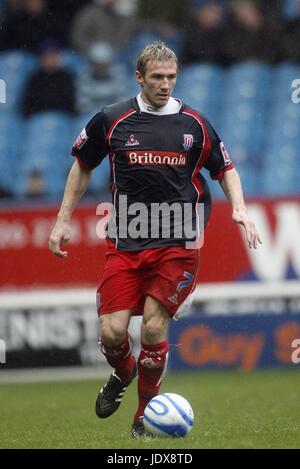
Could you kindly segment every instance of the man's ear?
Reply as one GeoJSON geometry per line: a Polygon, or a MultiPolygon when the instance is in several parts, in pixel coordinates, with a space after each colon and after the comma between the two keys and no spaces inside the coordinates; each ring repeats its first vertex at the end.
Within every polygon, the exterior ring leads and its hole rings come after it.
{"type": "Polygon", "coordinates": [[[136,79],[138,83],[142,86],[144,81],[143,78],[142,74],[137,69],[136,71],[136,79]]]}

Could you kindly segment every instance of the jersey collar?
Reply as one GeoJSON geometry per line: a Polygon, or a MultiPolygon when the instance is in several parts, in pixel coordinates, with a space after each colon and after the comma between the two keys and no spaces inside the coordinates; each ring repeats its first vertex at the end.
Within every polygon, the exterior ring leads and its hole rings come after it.
{"type": "MultiPolygon", "coordinates": [[[[170,115],[181,114],[185,107],[186,107],[182,101],[178,98],[172,98],[175,100],[180,104],[180,107],[178,112],[167,114],[161,114],[153,112],[150,111],[149,114],[152,115],[163,116],[170,115]]],[[[137,96],[131,100],[132,107],[138,112],[140,113],[144,112],[147,113],[147,111],[144,111],[140,109],[139,103],[137,97],[137,96]]]]}

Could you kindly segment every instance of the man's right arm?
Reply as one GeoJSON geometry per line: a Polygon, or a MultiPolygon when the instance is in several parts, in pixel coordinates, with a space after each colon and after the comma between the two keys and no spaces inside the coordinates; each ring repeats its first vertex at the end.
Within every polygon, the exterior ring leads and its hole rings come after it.
{"type": "Polygon", "coordinates": [[[71,234],[71,217],[73,212],[81,198],[84,194],[88,186],[92,171],[81,167],[77,161],[75,161],[70,171],[67,181],[61,206],[58,214],[56,223],[51,233],[49,241],[49,248],[52,253],[62,258],[67,256],[67,251],[61,251],[61,244],[65,244],[69,241],[71,234]]]}

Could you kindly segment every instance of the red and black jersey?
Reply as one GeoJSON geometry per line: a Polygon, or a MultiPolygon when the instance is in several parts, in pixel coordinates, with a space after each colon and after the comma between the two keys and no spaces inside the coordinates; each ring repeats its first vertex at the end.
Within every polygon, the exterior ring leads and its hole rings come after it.
{"type": "MultiPolygon", "coordinates": [[[[128,251],[175,245],[183,245],[192,238],[178,235],[173,223],[169,237],[151,235],[150,227],[147,233],[134,239],[126,232],[124,237],[119,229],[120,217],[125,215],[128,226],[137,214],[131,210],[137,202],[150,209],[151,204],[173,203],[188,204],[204,203],[206,224],[209,215],[211,201],[208,186],[200,171],[204,168],[208,170],[212,179],[221,180],[226,170],[234,168],[221,140],[209,122],[203,115],[183,104],[177,114],[156,115],[140,111],[136,98],[107,107],[93,117],[79,136],[73,146],[72,155],[76,157],[81,167],[91,169],[97,167],[105,157],[109,154],[111,169],[111,188],[115,210],[116,235],[112,237],[117,249],[128,251]],[[120,208],[120,200],[124,201],[126,195],[127,206],[132,208],[123,214],[124,207],[120,208]]],[[[193,221],[194,227],[198,219],[194,210],[193,221]]],[[[138,220],[141,224],[148,222],[140,216],[138,220]]],[[[163,219],[159,222],[163,225],[163,219]]]]}

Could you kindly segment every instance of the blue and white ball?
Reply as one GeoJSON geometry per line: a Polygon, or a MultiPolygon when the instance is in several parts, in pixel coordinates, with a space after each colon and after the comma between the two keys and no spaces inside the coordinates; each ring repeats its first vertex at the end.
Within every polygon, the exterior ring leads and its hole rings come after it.
{"type": "Polygon", "coordinates": [[[153,435],[163,437],[184,437],[189,433],[193,425],[194,417],[193,411],[188,401],[180,395],[172,393],[164,393],[154,397],[150,402],[149,402],[144,411],[143,422],[147,432],[153,435]]]}

